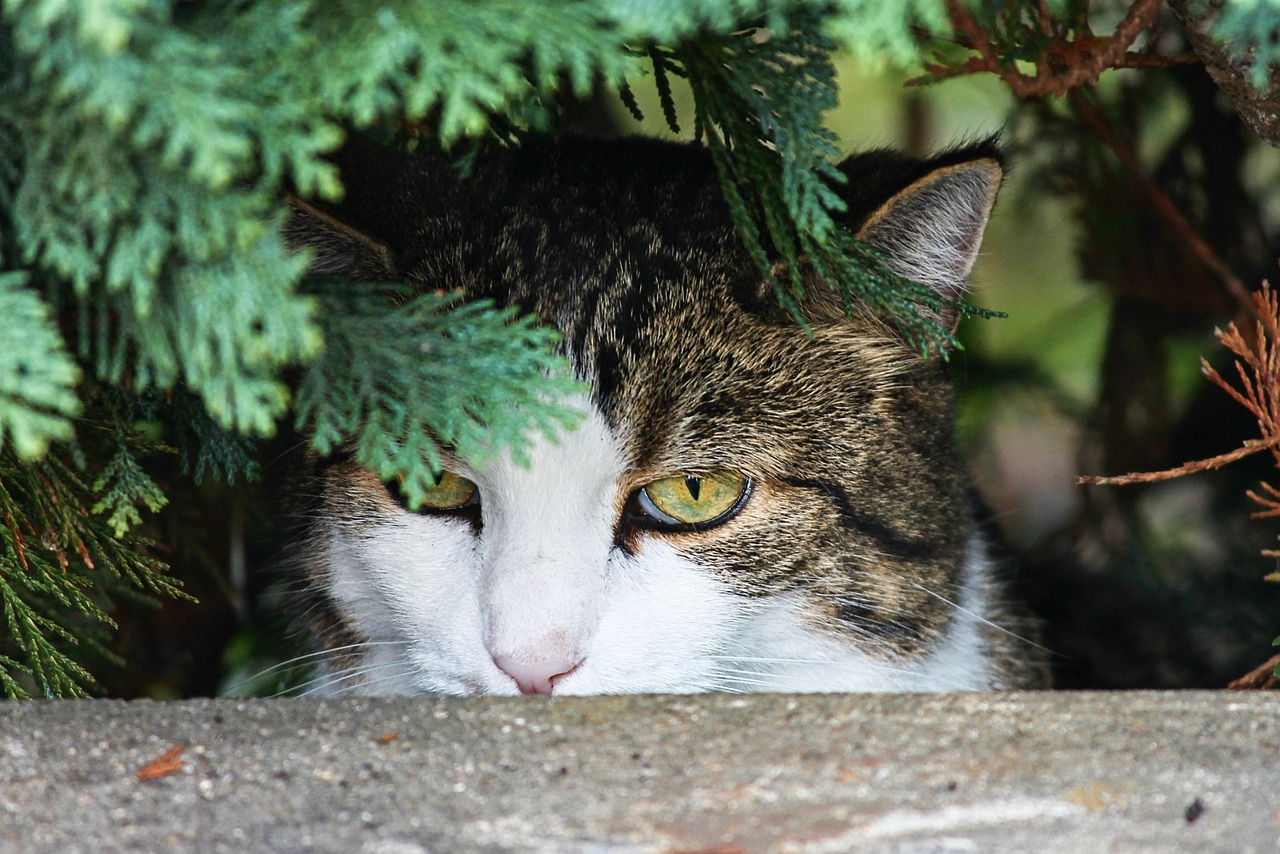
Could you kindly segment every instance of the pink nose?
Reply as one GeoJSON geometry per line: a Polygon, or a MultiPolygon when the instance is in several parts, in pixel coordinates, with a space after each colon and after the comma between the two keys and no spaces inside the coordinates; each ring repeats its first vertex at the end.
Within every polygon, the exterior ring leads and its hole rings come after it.
{"type": "Polygon", "coordinates": [[[515,681],[521,693],[526,695],[537,694],[549,695],[553,692],[555,680],[575,670],[580,662],[561,658],[555,658],[534,662],[523,662],[508,656],[493,656],[494,664],[515,681]]]}

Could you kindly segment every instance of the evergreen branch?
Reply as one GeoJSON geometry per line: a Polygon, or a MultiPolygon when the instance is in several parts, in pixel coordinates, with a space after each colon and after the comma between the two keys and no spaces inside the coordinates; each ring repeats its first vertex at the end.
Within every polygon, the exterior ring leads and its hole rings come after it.
{"type": "Polygon", "coordinates": [[[137,517],[122,509],[129,496],[144,503],[159,493],[131,456],[139,440],[122,433],[114,470],[109,468],[96,478],[109,494],[90,488],[74,470],[52,453],[39,462],[23,462],[10,450],[0,451],[0,596],[4,616],[0,632],[0,686],[11,697],[27,693],[13,674],[25,674],[44,696],[79,696],[97,686],[79,660],[84,654],[104,655],[100,640],[114,624],[107,611],[114,596],[143,594],[182,596],[163,564],[146,554],[152,543],[143,537],[122,538],[125,526],[137,517]],[[103,519],[95,502],[111,515],[103,519]]]}
{"type": "Polygon", "coordinates": [[[644,121],[644,115],[638,103],[634,92],[628,84],[625,84],[619,88],[619,99],[631,115],[638,121],[644,121]]]}
{"type": "Polygon", "coordinates": [[[0,350],[0,449],[10,442],[20,459],[33,459],[42,455],[51,440],[68,440],[72,434],[71,418],[79,412],[80,406],[74,390],[81,374],[65,351],[62,339],[52,321],[48,308],[35,292],[26,285],[27,277],[20,273],[0,273],[0,327],[9,330],[8,334],[0,332],[6,343],[0,350]]]}
{"type": "Polygon", "coordinates": [[[319,157],[341,139],[336,128],[314,111],[298,80],[262,70],[280,55],[264,50],[266,37],[275,37],[283,48],[303,50],[301,5],[268,11],[263,3],[230,13],[230,4],[209,4],[178,27],[165,3],[60,3],[14,0],[3,9],[18,63],[15,77],[0,81],[0,124],[12,127],[21,140],[20,179],[13,195],[12,223],[23,263],[39,268],[38,278],[53,295],[69,283],[78,307],[79,352],[106,383],[169,388],[181,380],[200,396],[219,423],[242,433],[269,433],[287,405],[288,393],[275,375],[282,366],[304,359],[320,344],[307,303],[292,292],[304,266],[279,238],[277,187],[283,180],[330,196],[339,190],[333,168],[319,157]],[[99,24],[117,35],[103,39],[99,24]]]}
{"type": "Polygon", "coordinates": [[[965,316],[991,316],[995,314],[950,300],[923,284],[893,274],[875,248],[863,244],[834,220],[845,206],[831,186],[844,180],[830,160],[837,154],[834,136],[823,126],[823,113],[836,106],[835,74],[829,56],[835,45],[821,33],[822,15],[804,10],[794,13],[789,31],[779,34],[758,31],[703,39],[677,52],[695,95],[696,125],[719,170],[731,213],[752,255],[782,304],[803,324],[797,305],[803,297],[805,264],[819,271],[848,308],[856,298],[897,323],[906,338],[926,353],[933,348],[944,355],[959,342],[934,319],[946,308],[965,316]],[[785,271],[787,282],[779,281],[778,272],[785,271]]]}
{"type": "Polygon", "coordinates": [[[1280,11],[1272,0],[1235,0],[1235,2],[1219,4],[1204,4],[1192,7],[1180,2],[1178,11],[1186,18],[1192,10],[1201,20],[1195,22],[1198,28],[1206,29],[1222,53],[1226,54],[1236,66],[1234,73],[1245,74],[1256,89],[1265,89],[1272,82],[1274,66],[1280,63],[1280,46],[1274,37],[1280,11]]]}
{"type": "MultiPolygon", "coordinates": [[[[76,639],[60,622],[43,615],[49,609],[39,607],[38,601],[30,601],[8,583],[7,578],[16,576],[7,562],[0,556],[0,611],[3,615],[3,628],[14,651],[11,655],[0,654],[0,685],[9,698],[26,697],[28,693],[14,677],[13,673],[24,674],[34,682],[44,697],[72,697],[83,696],[97,684],[86,670],[59,646],[58,639],[74,647],[76,639]]],[[[0,642],[7,640],[0,633],[0,642]]]]}
{"type": "Polygon", "coordinates": [[[129,401],[121,416],[124,423],[148,422],[165,431],[165,441],[171,443],[178,452],[184,474],[191,474],[197,487],[209,476],[231,485],[240,480],[253,481],[259,476],[259,463],[254,457],[255,447],[251,440],[223,428],[211,417],[200,399],[184,386],[180,385],[170,392],[160,393],[153,389],[129,401]]]}
{"type": "Polygon", "coordinates": [[[417,505],[441,468],[440,446],[447,446],[474,466],[507,449],[521,461],[520,445],[535,433],[551,437],[576,419],[559,398],[581,388],[570,376],[566,361],[551,350],[557,335],[510,309],[497,310],[488,302],[459,303],[457,296],[401,293],[404,301],[392,306],[384,290],[318,281],[315,286],[324,303],[325,351],[307,367],[298,393],[297,425],[310,428],[313,449],[324,455],[343,447],[354,451],[357,460],[386,480],[398,479],[412,506],[417,505]]]}
{"type": "Polygon", "coordinates": [[[102,497],[91,508],[94,514],[108,513],[107,523],[116,538],[123,537],[131,528],[141,524],[142,519],[137,506],[141,504],[154,513],[167,503],[165,495],[142,469],[121,436],[116,452],[107,466],[99,475],[91,489],[102,497]]]}
{"type": "Polygon", "coordinates": [[[0,654],[0,696],[11,699],[27,699],[30,695],[17,680],[11,674],[15,672],[20,673],[28,673],[27,669],[19,661],[0,654]]]}
{"type": "Polygon", "coordinates": [[[652,49],[649,54],[654,73],[655,85],[661,109],[668,128],[675,134],[680,134],[680,127],[668,74],[678,72],[678,66],[673,65],[664,53],[656,49],[652,49]]]}
{"type": "Polygon", "coordinates": [[[888,4],[880,0],[833,0],[828,7],[830,15],[824,26],[825,32],[863,64],[872,67],[889,63],[904,67],[917,65],[921,58],[920,35],[948,32],[950,28],[943,0],[901,0],[888,4]]]}

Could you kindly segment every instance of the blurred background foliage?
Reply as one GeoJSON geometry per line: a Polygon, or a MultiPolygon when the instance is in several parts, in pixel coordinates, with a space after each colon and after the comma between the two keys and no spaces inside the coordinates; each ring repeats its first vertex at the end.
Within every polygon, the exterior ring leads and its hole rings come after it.
{"type": "MultiPolygon", "coordinates": [[[[1276,561],[1260,554],[1276,540],[1275,522],[1253,521],[1245,491],[1273,473],[1270,456],[1167,483],[1123,487],[1079,486],[1076,476],[1159,469],[1230,450],[1259,434],[1256,420],[1200,376],[1201,354],[1231,376],[1213,330],[1231,321],[1253,324],[1242,294],[1275,274],[1280,238],[1280,154],[1264,121],[1274,46],[1265,38],[1280,21],[1280,5],[1231,1],[1216,19],[1196,3],[1131,2],[847,3],[825,6],[824,26],[843,46],[834,56],[840,103],[824,117],[842,152],[884,146],[925,154],[998,132],[1008,148],[1012,167],[972,281],[971,300],[1009,317],[965,320],[952,361],[960,392],[960,430],[979,492],[1011,554],[1009,573],[1044,622],[1059,687],[1219,687],[1266,662],[1280,623],[1280,586],[1264,581],[1276,561]],[[1137,20],[1127,54],[1108,53],[1107,37],[1137,20]]],[[[287,428],[250,446],[213,425],[197,399],[180,389],[151,401],[152,407],[191,407],[182,432],[135,401],[114,404],[119,431],[145,453],[146,474],[169,501],[161,510],[137,503],[146,558],[165,562],[183,595],[128,596],[113,588],[109,615],[119,628],[76,652],[106,693],[114,696],[267,695],[305,685],[305,669],[275,665],[305,652],[279,604],[291,581],[274,573],[284,454],[300,440],[287,428]]],[[[695,110],[688,88],[676,77],[667,110],[651,75],[627,77],[645,120],[639,123],[610,84],[562,68],[555,113],[556,129],[583,133],[673,135],[661,117],[672,108],[688,136],[695,110]]],[[[405,107],[405,90],[369,86],[347,122],[354,127],[405,107]]],[[[732,3],[698,5],[713,32],[731,33],[752,18],[732,3]]],[[[426,49],[402,31],[372,50],[390,64],[426,49]]],[[[430,136],[448,115],[420,110],[409,131],[430,136]]],[[[783,16],[794,4],[765,2],[746,10],[783,16]]],[[[659,36],[679,40],[691,31],[674,24],[659,36]]],[[[0,470],[0,486],[17,483],[16,469],[0,470]]],[[[9,22],[29,4],[6,0],[9,22]]],[[[27,675],[28,693],[50,692],[27,675]]],[[[327,109],[347,95],[326,91],[327,109]]]]}

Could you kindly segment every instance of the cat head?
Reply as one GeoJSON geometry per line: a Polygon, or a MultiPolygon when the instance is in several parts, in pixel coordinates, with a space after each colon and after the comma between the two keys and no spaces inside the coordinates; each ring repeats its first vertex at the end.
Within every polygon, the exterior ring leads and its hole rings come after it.
{"type": "MultiPolygon", "coordinates": [[[[479,469],[452,457],[426,508],[410,513],[395,489],[344,456],[308,460],[309,523],[299,542],[317,633],[333,655],[324,688],[359,693],[599,693],[720,690],[855,690],[995,687],[1008,679],[986,621],[990,594],[952,434],[951,390],[941,360],[922,357],[889,325],[865,310],[848,317],[834,295],[816,282],[804,304],[810,334],[778,307],[733,228],[710,157],[694,146],[638,140],[579,141],[498,151],[481,158],[466,180],[438,161],[349,148],[339,158],[349,196],[339,207],[298,203],[288,229],[292,241],[313,251],[313,271],[369,282],[393,280],[518,306],[561,330],[565,354],[592,391],[574,403],[584,415],[576,430],[528,448],[529,466],[501,457],[479,469]]],[[[1002,174],[997,148],[987,142],[922,161],[880,151],[845,161],[846,227],[883,252],[892,270],[958,297],[975,258],[1002,174]]]]}

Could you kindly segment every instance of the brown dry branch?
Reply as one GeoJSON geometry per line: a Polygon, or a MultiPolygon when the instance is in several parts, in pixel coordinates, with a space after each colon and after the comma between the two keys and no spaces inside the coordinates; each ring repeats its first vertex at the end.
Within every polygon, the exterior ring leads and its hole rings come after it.
{"type": "MultiPolygon", "coordinates": [[[[1256,503],[1266,509],[1252,513],[1251,518],[1260,519],[1280,517],[1280,500],[1280,490],[1263,481],[1260,485],[1265,492],[1269,493],[1273,497],[1261,496],[1251,490],[1246,492],[1247,496],[1256,503]]],[[[1280,557],[1280,550],[1264,550],[1262,554],[1272,557],[1280,557]]],[[[1266,576],[1267,580],[1274,581],[1280,581],[1280,571],[1266,576]]]]}
{"type": "MultiPolygon", "coordinates": [[[[1251,514],[1251,518],[1259,519],[1280,516],[1280,502],[1267,497],[1259,496],[1251,491],[1248,494],[1252,500],[1268,509],[1251,514]]],[[[1264,482],[1260,484],[1266,491],[1276,498],[1280,498],[1280,491],[1270,485],[1264,482]]]]}
{"type": "Polygon", "coordinates": [[[1265,689],[1276,687],[1280,682],[1275,675],[1275,671],[1280,665],[1280,653],[1241,677],[1227,684],[1227,689],[1232,690],[1265,689]]]}
{"type": "Polygon", "coordinates": [[[5,524],[8,530],[12,532],[14,539],[13,550],[24,572],[30,572],[30,567],[26,557],[27,544],[20,526],[15,524],[12,514],[6,510],[5,519],[5,524]]]}
{"type": "Polygon", "coordinates": [[[1035,64],[1035,74],[1024,74],[1013,62],[1001,60],[1002,51],[993,44],[989,31],[980,25],[973,13],[957,0],[948,0],[947,5],[950,21],[960,44],[978,53],[958,66],[927,62],[926,71],[931,78],[940,79],[980,73],[993,73],[1000,77],[1018,98],[1027,99],[1051,94],[1060,97],[1080,86],[1095,83],[1104,70],[1116,68],[1150,68],[1199,63],[1199,58],[1193,55],[1166,57],[1129,51],[1130,47],[1142,32],[1152,25],[1163,0],[1136,0],[1109,39],[1095,35],[1083,19],[1072,38],[1053,34],[1053,25],[1042,5],[1040,25],[1041,34],[1050,37],[1035,64]]]}
{"type": "Polygon", "coordinates": [[[1109,486],[1159,482],[1199,472],[1216,469],[1258,452],[1280,445],[1280,436],[1267,440],[1248,440],[1239,448],[1231,452],[1203,460],[1187,463],[1177,467],[1155,472],[1138,472],[1115,476],[1077,476],[1077,483],[1081,485],[1095,485],[1109,486]]]}

